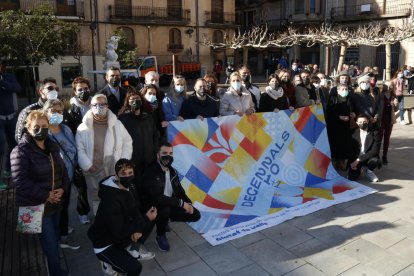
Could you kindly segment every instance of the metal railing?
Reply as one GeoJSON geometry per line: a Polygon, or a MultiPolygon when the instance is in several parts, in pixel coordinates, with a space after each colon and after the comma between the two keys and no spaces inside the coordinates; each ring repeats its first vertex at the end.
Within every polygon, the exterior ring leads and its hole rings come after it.
{"type": "Polygon", "coordinates": [[[178,52],[183,50],[184,49],[184,45],[182,44],[178,44],[172,43],[174,44],[168,44],[167,47],[167,51],[174,52],[178,52]]]}
{"type": "Polygon", "coordinates": [[[360,17],[367,16],[376,16],[380,17],[385,16],[409,16],[411,13],[411,1],[405,0],[395,0],[393,1],[387,1],[385,5],[382,3],[378,3],[370,1],[366,3],[355,5],[348,5],[340,7],[335,7],[331,9],[331,16],[333,20],[346,20],[350,18],[360,17]]]}
{"type": "Polygon", "coordinates": [[[54,12],[55,16],[69,16],[84,17],[84,1],[66,1],[66,4],[58,4],[58,2],[53,0],[19,0],[21,1],[9,2],[0,2],[0,10],[18,10],[20,9],[24,11],[28,10],[32,10],[42,5],[51,7],[54,12]]]}
{"type": "Polygon", "coordinates": [[[144,6],[138,6],[122,5],[117,4],[113,5],[109,5],[110,19],[118,19],[140,21],[159,21],[182,22],[190,22],[191,11],[187,9],[175,8],[160,7],[144,6]]]}
{"type": "Polygon", "coordinates": [[[210,11],[205,11],[206,20],[206,24],[235,24],[235,17],[236,17],[235,13],[224,12],[222,13],[213,13],[210,11]]]}

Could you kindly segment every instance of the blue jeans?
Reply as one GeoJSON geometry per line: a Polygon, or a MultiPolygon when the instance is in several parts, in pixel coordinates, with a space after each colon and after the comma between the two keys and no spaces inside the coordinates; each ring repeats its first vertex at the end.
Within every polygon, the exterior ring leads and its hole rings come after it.
{"type": "Polygon", "coordinates": [[[60,212],[58,211],[54,213],[43,217],[42,228],[42,233],[38,235],[43,251],[47,258],[50,276],[62,276],[62,271],[60,266],[59,249],[59,243],[60,235],[59,226],[60,212]]]}
{"type": "Polygon", "coordinates": [[[4,170],[10,171],[10,154],[13,149],[16,145],[15,138],[14,138],[17,119],[17,115],[16,115],[10,120],[4,120],[0,119],[0,170],[2,170],[3,169],[2,164],[3,159],[6,152],[6,144],[7,146],[7,153],[5,161],[6,161],[4,168],[4,170]]]}
{"type": "Polygon", "coordinates": [[[401,123],[403,120],[404,122],[404,96],[397,96],[397,99],[399,103],[399,113],[401,123]]]}

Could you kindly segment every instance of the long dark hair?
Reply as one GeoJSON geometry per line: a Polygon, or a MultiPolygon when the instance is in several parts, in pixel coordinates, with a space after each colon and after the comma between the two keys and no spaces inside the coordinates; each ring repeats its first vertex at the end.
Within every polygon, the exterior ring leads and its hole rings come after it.
{"type": "Polygon", "coordinates": [[[132,112],[131,107],[129,104],[129,99],[133,96],[138,96],[141,101],[142,104],[140,109],[142,110],[143,107],[148,104],[147,101],[145,101],[141,93],[138,92],[134,89],[136,88],[128,87],[128,91],[126,97],[125,97],[123,105],[120,110],[118,114],[118,115],[124,113],[128,113],[132,112]]]}

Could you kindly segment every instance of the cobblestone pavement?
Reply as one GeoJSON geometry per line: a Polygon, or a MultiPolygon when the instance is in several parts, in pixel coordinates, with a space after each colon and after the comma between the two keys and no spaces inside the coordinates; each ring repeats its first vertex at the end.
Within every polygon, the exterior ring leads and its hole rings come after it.
{"type": "MultiPolygon", "coordinates": [[[[302,217],[296,218],[276,226],[215,247],[211,246],[199,235],[184,223],[171,223],[172,232],[168,234],[172,250],[167,253],[160,252],[156,246],[154,234],[147,240],[146,247],[157,254],[154,260],[142,262],[144,275],[313,275],[414,275],[414,207],[413,203],[414,193],[414,125],[403,126],[396,124],[393,131],[389,155],[389,164],[377,172],[380,182],[370,184],[365,178],[360,182],[379,191],[375,194],[328,208],[302,217]]],[[[76,230],[70,237],[72,241],[80,243],[82,247],[76,251],[65,249],[64,253],[71,275],[102,275],[98,260],[94,255],[90,241],[86,237],[87,226],[81,225],[78,220],[75,208],[76,204],[72,200],[71,215],[71,224],[76,230]]]]}

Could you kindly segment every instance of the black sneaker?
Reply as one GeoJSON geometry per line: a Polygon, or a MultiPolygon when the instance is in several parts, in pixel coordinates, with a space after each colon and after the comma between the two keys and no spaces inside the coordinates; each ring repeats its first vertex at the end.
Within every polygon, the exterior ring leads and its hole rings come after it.
{"type": "Polygon", "coordinates": [[[388,164],[388,160],[386,156],[383,156],[382,159],[382,163],[384,164],[388,164]]]}
{"type": "Polygon", "coordinates": [[[168,251],[170,250],[170,246],[167,238],[166,235],[159,235],[161,236],[156,236],[156,242],[158,246],[161,251],[168,251]]]}

